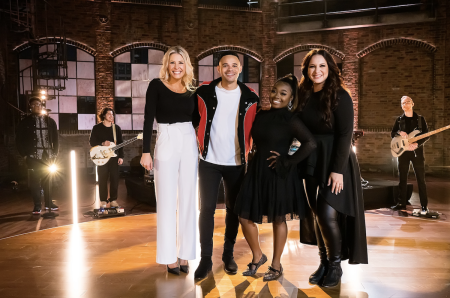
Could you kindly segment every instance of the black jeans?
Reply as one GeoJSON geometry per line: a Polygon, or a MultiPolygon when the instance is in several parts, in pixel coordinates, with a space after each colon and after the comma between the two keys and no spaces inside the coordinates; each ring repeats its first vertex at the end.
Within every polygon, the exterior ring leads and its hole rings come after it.
{"type": "Polygon", "coordinates": [[[97,167],[98,175],[99,191],[100,201],[108,201],[108,177],[110,180],[110,196],[109,201],[117,200],[118,193],[119,173],[118,157],[112,157],[105,165],[97,167]]]}
{"type": "Polygon", "coordinates": [[[404,153],[398,157],[399,188],[399,201],[402,205],[406,205],[407,197],[407,180],[409,171],[410,163],[412,163],[418,185],[420,201],[422,206],[427,207],[428,204],[427,193],[425,178],[425,172],[424,157],[420,153],[417,157],[413,151],[409,151],[404,153]]]}
{"type": "Polygon", "coordinates": [[[325,199],[317,192],[319,183],[316,178],[311,177],[305,178],[305,187],[307,194],[309,203],[314,215],[314,225],[320,256],[321,254],[321,260],[323,260],[325,253],[329,262],[339,263],[341,260],[341,247],[342,239],[338,219],[339,213],[327,203],[325,199]]]}
{"type": "Polygon", "coordinates": [[[199,177],[200,205],[199,225],[201,250],[201,257],[211,257],[213,250],[214,217],[218,196],[218,192],[221,180],[223,179],[225,193],[226,215],[225,224],[226,224],[224,237],[225,241],[224,246],[224,255],[233,253],[239,226],[239,218],[234,212],[235,202],[241,186],[245,172],[245,165],[235,166],[227,166],[219,165],[200,160],[198,173],[199,177]]]}
{"type": "Polygon", "coordinates": [[[50,196],[50,176],[47,163],[41,160],[27,157],[26,161],[28,169],[31,169],[30,174],[30,189],[35,206],[41,207],[41,186],[44,191],[45,204],[47,207],[51,199],[50,196]]]}

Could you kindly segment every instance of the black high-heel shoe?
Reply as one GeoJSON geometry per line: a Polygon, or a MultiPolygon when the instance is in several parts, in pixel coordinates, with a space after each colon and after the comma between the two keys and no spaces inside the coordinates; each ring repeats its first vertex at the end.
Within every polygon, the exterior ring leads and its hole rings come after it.
{"type": "Polygon", "coordinates": [[[181,272],[183,272],[187,274],[189,273],[189,263],[188,261],[187,265],[181,265],[181,262],[179,262],[180,266],[179,267],[181,272]]]}
{"type": "Polygon", "coordinates": [[[179,266],[174,268],[169,268],[167,264],[166,267],[167,265],[167,272],[175,275],[180,275],[180,268],[179,266]]]}

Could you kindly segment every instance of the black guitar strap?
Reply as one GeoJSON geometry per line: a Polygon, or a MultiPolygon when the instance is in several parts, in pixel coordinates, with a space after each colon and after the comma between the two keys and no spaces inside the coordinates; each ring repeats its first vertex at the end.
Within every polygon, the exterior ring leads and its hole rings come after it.
{"type": "Polygon", "coordinates": [[[422,116],[420,115],[418,115],[418,129],[421,133],[422,131],[422,116]]]}

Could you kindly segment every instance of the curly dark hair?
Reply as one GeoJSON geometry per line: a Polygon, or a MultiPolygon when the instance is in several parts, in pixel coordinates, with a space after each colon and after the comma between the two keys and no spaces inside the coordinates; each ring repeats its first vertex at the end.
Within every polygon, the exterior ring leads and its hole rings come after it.
{"type": "Polygon", "coordinates": [[[313,83],[308,74],[309,65],[313,56],[320,55],[324,57],[328,66],[328,76],[323,87],[323,91],[320,98],[319,108],[322,115],[322,118],[328,126],[331,126],[331,112],[336,109],[339,99],[337,96],[338,90],[342,88],[350,94],[350,93],[345,84],[338,67],[331,54],[329,54],[326,50],[320,49],[312,49],[304,58],[302,64],[302,72],[303,76],[300,82],[299,90],[298,94],[299,98],[299,103],[297,111],[301,111],[309,98],[313,92],[313,83]]]}
{"type": "Polygon", "coordinates": [[[292,101],[292,111],[294,111],[297,109],[298,103],[298,90],[299,86],[298,79],[295,75],[289,74],[285,76],[277,80],[277,81],[274,85],[278,83],[278,82],[282,82],[286,83],[291,87],[292,91],[293,100],[292,101]]]}
{"type": "Polygon", "coordinates": [[[113,109],[108,107],[106,108],[104,108],[100,114],[99,117],[101,122],[102,121],[105,119],[106,114],[110,111],[112,111],[112,112],[115,118],[115,113],[113,109]]]}

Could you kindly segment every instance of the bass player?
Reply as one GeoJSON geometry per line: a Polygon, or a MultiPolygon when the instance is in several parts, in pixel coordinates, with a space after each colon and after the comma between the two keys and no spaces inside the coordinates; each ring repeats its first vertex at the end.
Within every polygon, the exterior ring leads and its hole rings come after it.
{"type": "MultiPolygon", "coordinates": [[[[409,171],[410,163],[412,163],[415,173],[417,181],[421,206],[421,214],[425,216],[428,212],[427,204],[428,205],[427,193],[425,179],[424,152],[423,145],[429,138],[429,136],[409,145],[405,152],[400,156],[398,158],[399,188],[399,195],[397,204],[390,208],[394,210],[406,210],[407,194],[407,179],[409,171]]],[[[414,102],[409,96],[403,96],[401,99],[401,106],[404,112],[404,114],[398,117],[395,122],[390,136],[393,138],[400,135],[403,138],[408,138],[408,134],[417,129],[420,131],[420,135],[428,132],[428,128],[424,117],[413,112],[414,102]]]]}

